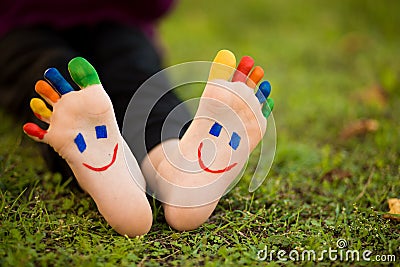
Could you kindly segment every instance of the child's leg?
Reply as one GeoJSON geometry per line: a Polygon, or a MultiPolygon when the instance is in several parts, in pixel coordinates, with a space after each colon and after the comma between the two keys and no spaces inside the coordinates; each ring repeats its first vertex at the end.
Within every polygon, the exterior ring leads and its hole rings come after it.
{"type": "MultiPolygon", "coordinates": [[[[94,49],[90,51],[90,62],[95,65],[104,86],[112,101],[118,124],[125,129],[123,135],[138,162],[142,161],[148,151],[166,139],[181,137],[180,132],[182,125],[191,118],[189,112],[183,108],[180,109],[179,118],[175,117],[173,125],[163,126],[165,119],[172,110],[182,102],[170,89],[168,77],[157,74],[157,83],[153,84],[148,90],[138,90],[141,85],[150,77],[162,70],[162,59],[154,43],[141,30],[121,25],[109,24],[104,23],[93,28],[90,44],[94,49]],[[168,131],[161,137],[161,128],[168,131]]],[[[75,42],[80,43],[79,39],[70,38],[75,42]]]]}
{"type": "Polygon", "coordinates": [[[210,73],[210,80],[203,93],[195,118],[181,140],[169,140],[152,149],[142,164],[142,170],[151,189],[164,203],[165,216],[169,224],[177,230],[188,230],[196,228],[207,220],[226,189],[239,174],[250,154],[264,135],[266,127],[266,119],[263,114],[267,116],[269,107],[265,102],[270,90],[268,81],[264,83],[256,94],[253,89],[263,76],[262,68],[257,67],[252,70],[254,62],[248,57],[244,57],[233,75],[232,82],[227,82],[236,67],[234,55],[226,50],[218,54],[214,61],[223,65],[214,64],[210,73]],[[163,152],[168,150],[168,158],[163,152]]]}
{"type": "MultiPolygon", "coordinates": [[[[2,71],[0,73],[0,106],[8,111],[12,116],[14,113],[17,119],[25,120],[32,116],[27,107],[30,100],[35,94],[32,88],[37,80],[41,78],[43,74],[43,70],[50,66],[57,67],[63,66],[72,58],[77,56],[75,51],[69,47],[67,43],[58,36],[53,30],[44,28],[39,28],[35,29],[16,29],[0,39],[0,68],[2,71]]],[[[68,73],[60,69],[63,75],[68,73]]]]}
{"type": "MultiPolygon", "coordinates": [[[[0,77],[0,107],[12,116],[14,115],[17,122],[21,124],[27,120],[36,120],[27,107],[31,98],[38,95],[32,89],[38,79],[42,78],[44,70],[50,66],[58,68],[64,76],[68,73],[64,67],[66,62],[77,55],[75,51],[60,37],[60,33],[50,28],[43,27],[22,29],[16,29],[0,39],[0,77]]],[[[50,148],[46,145],[40,145],[40,149],[50,170],[54,172],[61,172],[66,179],[72,174],[67,164],[50,148]]],[[[40,121],[35,121],[40,124],[40,121]]]]}
{"type": "Polygon", "coordinates": [[[152,212],[143,189],[146,185],[138,165],[126,144],[119,131],[111,101],[102,86],[95,70],[87,61],[81,58],[75,58],[70,62],[68,67],[72,78],[82,90],[75,91],[56,69],[48,69],[44,76],[47,81],[39,81],[36,85],[35,89],[53,108],[52,112],[41,99],[35,98],[31,100],[31,107],[35,115],[41,120],[49,124],[47,131],[32,123],[24,124],[24,131],[34,140],[51,145],[68,163],[82,188],[88,192],[95,201],[100,212],[111,226],[118,232],[124,235],[133,236],[145,234],[150,229],[152,222],[152,212]]]}

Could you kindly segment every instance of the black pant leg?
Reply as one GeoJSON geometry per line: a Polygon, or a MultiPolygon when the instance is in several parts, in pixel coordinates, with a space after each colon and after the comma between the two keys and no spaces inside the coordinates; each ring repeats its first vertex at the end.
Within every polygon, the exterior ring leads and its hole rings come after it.
{"type": "MultiPolygon", "coordinates": [[[[119,126],[122,128],[125,112],[132,97],[140,86],[150,77],[161,70],[161,59],[154,45],[144,33],[138,29],[114,24],[99,25],[93,35],[93,62],[96,66],[101,80],[112,101],[119,126]]],[[[161,130],[167,116],[182,101],[172,92],[168,92],[169,86],[167,77],[161,77],[147,93],[139,95],[139,103],[129,108],[128,120],[125,120],[125,129],[129,129],[129,134],[124,136],[133,153],[140,164],[148,151],[163,141],[161,137],[161,130]],[[146,109],[155,105],[150,113],[146,109]]],[[[166,126],[167,131],[164,139],[173,138],[179,138],[183,133],[182,128],[186,129],[185,125],[190,119],[190,114],[185,108],[181,106],[178,118],[173,121],[178,122],[166,126]]]]}
{"type": "Polygon", "coordinates": [[[66,69],[66,63],[77,54],[76,52],[70,49],[64,41],[55,33],[52,30],[44,28],[33,28],[31,29],[22,29],[11,32],[4,37],[0,39],[0,106],[11,114],[15,114],[18,119],[25,120],[32,117],[29,105],[30,98],[37,95],[34,90],[34,85],[38,80],[43,78],[43,74],[46,69],[50,67],[57,67],[65,77],[68,77],[66,69]]]}
{"type": "MultiPolygon", "coordinates": [[[[64,76],[67,80],[71,81],[67,72],[67,62],[78,54],[69,47],[59,34],[48,28],[39,28],[21,29],[12,31],[0,40],[0,107],[16,118],[18,125],[22,130],[22,124],[28,121],[32,121],[44,128],[48,126],[34,117],[29,105],[31,97],[38,97],[34,90],[35,83],[40,79],[43,79],[43,74],[46,69],[50,67],[56,67],[64,76]]],[[[56,172],[60,172],[65,178],[70,177],[72,173],[69,167],[63,159],[49,146],[45,144],[39,144],[46,163],[51,171],[56,172]]]]}

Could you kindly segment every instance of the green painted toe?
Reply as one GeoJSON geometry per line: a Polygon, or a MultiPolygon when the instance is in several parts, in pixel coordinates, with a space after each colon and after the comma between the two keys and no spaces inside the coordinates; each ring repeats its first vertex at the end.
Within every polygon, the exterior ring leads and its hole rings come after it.
{"type": "Polygon", "coordinates": [[[265,118],[268,118],[274,107],[274,102],[272,98],[268,98],[266,102],[264,104],[262,108],[262,112],[265,118]]]}
{"type": "Polygon", "coordinates": [[[85,59],[81,57],[76,57],[70,61],[68,65],[68,69],[74,82],[80,86],[81,88],[85,88],[91,85],[100,84],[100,81],[97,73],[93,66],[85,59]]]}

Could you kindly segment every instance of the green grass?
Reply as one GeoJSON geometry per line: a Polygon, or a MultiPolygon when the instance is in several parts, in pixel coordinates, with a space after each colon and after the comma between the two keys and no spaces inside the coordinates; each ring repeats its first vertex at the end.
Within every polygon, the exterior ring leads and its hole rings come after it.
{"type": "MultiPolygon", "coordinates": [[[[253,195],[247,191],[250,173],[222,200],[208,222],[195,231],[175,232],[165,223],[161,208],[153,206],[155,220],[151,231],[143,237],[130,239],[116,234],[98,213],[90,197],[62,182],[60,175],[48,172],[35,144],[24,136],[20,127],[3,112],[0,117],[0,185],[1,191],[0,214],[0,266],[111,266],[204,265],[209,266],[266,264],[257,260],[257,251],[261,249],[292,251],[336,249],[337,239],[346,239],[349,249],[362,251],[371,250],[374,255],[395,255],[400,263],[400,223],[381,218],[388,211],[387,198],[400,197],[400,122],[400,30],[399,2],[395,1],[282,1],[234,0],[227,5],[222,1],[180,1],[173,13],[162,22],[160,30],[165,50],[166,66],[193,60],[211,60],[219,49],[226,48],[231,50],[239,57],[249,54],[266,70],[266,77],[272,83],[278,141],[276,157],[267,181],[253,195]],[[343,128],[357,120],[366,118],[378,120],[379,130],[344,139],[339,138],[343,128]],[[370,95],[376,85],[384,92],[383,100],[370,95]]],[[[372,262],[325,261],[321,265],[368,265],[372,262]]],[[[307,264],[312,267],[316,262],[274,262],[270,265],[284,265],[307,264]]]]}

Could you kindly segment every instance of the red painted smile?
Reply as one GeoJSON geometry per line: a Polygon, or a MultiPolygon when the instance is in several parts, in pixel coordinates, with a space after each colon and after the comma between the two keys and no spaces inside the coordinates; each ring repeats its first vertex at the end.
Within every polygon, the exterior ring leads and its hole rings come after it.
{"type": "Polygon", "coordinates": [[[82,163],[84,166],[91,170],[99,172],[107,170],[109,167],[113,165],[116,159],[118,147],[118,142],[115,146],[112,159],[110,163],[102,167],[94,167],[88,164],[84,163],[82,163]]]}
{"type": "Polygon", "coordinates": [[[202,157],[201,151],[203,146],[203,142],[202,141],[199,145],[198,150],[198,161],[200,166],[204,171],[216,174],[217,173],[223,173],[230,170],[238,164],[236,163],[234,163],[230,165],[223,169],[215,170],[209,169],[209,168],[205,166],[204,162],[202,160],[201,155],[202,157]]]}

